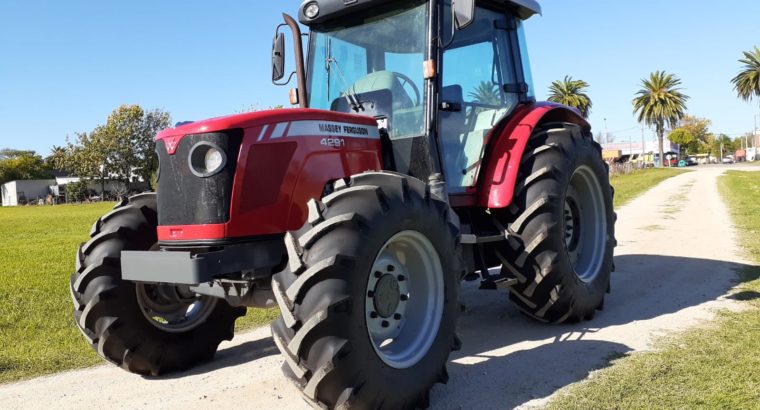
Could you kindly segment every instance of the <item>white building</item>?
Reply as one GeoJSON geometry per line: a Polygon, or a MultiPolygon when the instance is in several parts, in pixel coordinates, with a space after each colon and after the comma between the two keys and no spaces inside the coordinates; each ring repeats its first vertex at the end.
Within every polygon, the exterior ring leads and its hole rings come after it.
{"type": "MultiPolygon", "coordinates": [[[[641,140],[632,139],[630,141],[607,143],[602,144],[604,150],[620,151],[622,155],[648,153],[655,153],[659,152],[659,148],[658,141],[645,141],[643,151],[641,140]]],[[[680,150],[677,144],[672,144],[666,137],[663,142],[663,152],[673,152],[680,153],[680,150]]]]}
{"type": "Polygon", "coordinates": [[[35,202],[41,199],[45,199],[50,193],[50,187],[56,184],[56,179],[45,179],[41,180],[21,180],[8,182],[0,186],[0,192],[2,196],[2,206],[15,206],[29,202],[35,202]]]}
{"type": "MultiPolygon", "coordinates": [[[[41,200],[45,200],[50,195],[56,197],[56,201],[64,201],[65,197],[63,194],[64,190],[59,189],[70,183],[80,181],[79,177],[64,176],[53,179],[33,180],[22,180],[12,181],[2,185],[0,189],[2,196],[2,206],[12,206],[23,205],[29,203],[37,203],[41,200]]],[[[106,180],[104,186],[106,193],[112,197],[118,193],[122,194],[126,194],[126,188],[124,183],[116,180],[106,180]]],[[[101,189],[101,185],[100,181],[94,180],[87,180],[87,189],[94,195],[100,195],[101,189]]],[[[144,182],[133,182],[130,187],[133,192],[139,192],[148,189],[148,184],[144,182]]]]}

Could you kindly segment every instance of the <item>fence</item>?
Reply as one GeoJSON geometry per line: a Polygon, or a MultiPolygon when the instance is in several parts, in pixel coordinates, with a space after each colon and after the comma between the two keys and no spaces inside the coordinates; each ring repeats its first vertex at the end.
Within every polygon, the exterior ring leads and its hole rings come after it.
{"type": "Polygon", "coordinates": [[[609,163],[609,173],[610,177],[614,176],[623,175],[629,174],[634,172],[645,168],[645,164],[640,161],[636,162],[616,163],[609,163]]]}

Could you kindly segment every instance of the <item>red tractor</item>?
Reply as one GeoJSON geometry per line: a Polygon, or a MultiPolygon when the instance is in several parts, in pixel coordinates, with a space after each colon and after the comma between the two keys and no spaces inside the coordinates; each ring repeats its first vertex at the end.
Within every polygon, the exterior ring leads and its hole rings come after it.
{"type": "Polygon", "coordinates": [[[157,193],[138,195],[122,202],[93,225],[90,240],[80,247],[71,281],[75,321],[93,347],[105,359],[129,371],[149,375],[185,369],[212,358],[221,341],[233,338],[234,321],[252,307],[278,306],[282,316],[271,325],[273,340],[284,356],[286,372],[302,389],[305,399],[322,408],[387,408],[425,407],[431,387],[437,382],[447,382],[446,360],[457,347],[458,294],[461,280],[479,280],[483,289],[507,288],[511,301],[526,315],[549,324],[590,319],[608,292],[613,260],[615,213],[600,146],[593,141],[590,126],[576,110],[556,104],[535,102],[522,21],[541,11],[535,0],[307,0],[299,7],[299,21],[310,28],[308,54],[302,52],[302,33],[291,16],[279,27],[273,46],[273,81],[284,78],[284,27],[291,28],[298,87],[290,97],[300,108],[255,112],[191,123],[163,131],[155,139],[160,162],[157,193]]]}

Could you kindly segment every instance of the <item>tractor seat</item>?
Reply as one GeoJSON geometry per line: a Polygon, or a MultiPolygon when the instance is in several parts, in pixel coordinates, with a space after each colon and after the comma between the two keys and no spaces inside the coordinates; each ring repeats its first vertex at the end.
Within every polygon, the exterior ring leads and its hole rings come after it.
{"type": "Polygon", "coordinates": [[[390,71],[383,70],[370,73],[356,81],[352,86],[352,90],[357,94],[359,94],[382,90],[390,90],[393,96],[393,111],[413,107],[414,103],[405,90],[402,84],[394,74],[390,71]]]}
{"type": "Polygon", "coordinates": [[[371,73],[357,80],[352,87],[353,91],[358,94],[367,93],[382,90],[389,90],[393,98],[391,110],[391,122],[392,130],[391,135],[395,138],[413,136],[418,136],[421,132],[423,121],[423,105],[415,106],[413,101],[395,74],[390,71],[384,70],[371,73]]]}

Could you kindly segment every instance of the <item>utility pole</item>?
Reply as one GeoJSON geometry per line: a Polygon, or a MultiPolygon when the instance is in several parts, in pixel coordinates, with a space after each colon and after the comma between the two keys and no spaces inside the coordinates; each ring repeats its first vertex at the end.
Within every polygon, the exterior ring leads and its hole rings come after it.
{"type": "Polygon", "coordinates": [[[633,156],[632,143],[632,137],[629,133],[629,155],[633,156]]]}
{"type": "Polygon", "coordinates": [[[645,153],[645,139],[644,128],[645,127],[641,126],[641,149],[642,159],[645,153]]]}

